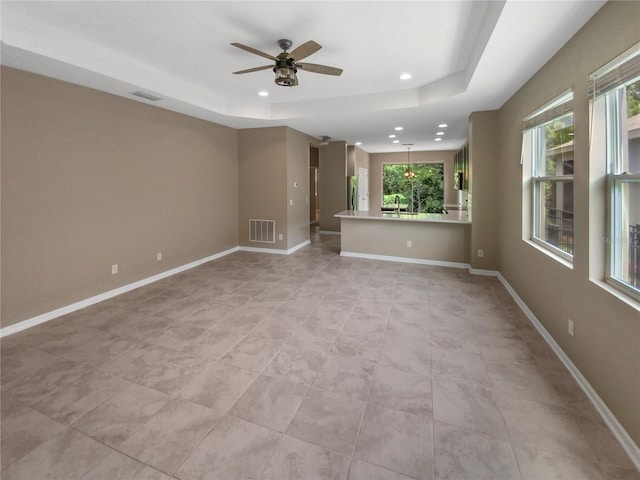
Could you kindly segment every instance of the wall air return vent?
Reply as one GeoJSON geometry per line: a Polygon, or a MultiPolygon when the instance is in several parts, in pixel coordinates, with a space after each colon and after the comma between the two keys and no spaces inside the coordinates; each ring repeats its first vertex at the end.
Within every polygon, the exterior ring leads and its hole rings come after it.
{"type": "Polygon", "coordinates": [[[155,102],[156,101],[162,100],[162,98],[143,91],[139,90],[135,91],[130,93],[130,94],[144,99],[147,100],[155,102]]]}
{"type": "Polygon", "coordinates": [[[249,242],[275,243],[275,221],[269,220],[249,219],[249,242]]]}

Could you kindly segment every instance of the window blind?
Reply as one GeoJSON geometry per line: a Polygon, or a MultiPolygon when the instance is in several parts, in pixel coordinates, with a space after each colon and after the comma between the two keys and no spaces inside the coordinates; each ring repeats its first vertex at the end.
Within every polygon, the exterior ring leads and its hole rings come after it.
{"type": "Polygon", "coordinates": [[[606,93],[611,90],[640,78],[640,43],[636,45],[597,71],[589,75],[589,98],[594,99],[606,93]]]}
{"type": "Polygon", "coordinates": [[[538,126],[545,124],[555,119],[563,116],[573,111],[573,91],[569,90],[539,109],[528,116],[523,121],[523,130],[526,131],[538,126]]]}

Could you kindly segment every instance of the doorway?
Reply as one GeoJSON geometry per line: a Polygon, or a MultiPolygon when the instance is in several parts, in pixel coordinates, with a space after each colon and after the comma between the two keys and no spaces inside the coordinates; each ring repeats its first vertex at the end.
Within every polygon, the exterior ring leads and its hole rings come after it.
{"type": "Polygon", "coordinates": [[[309,222],[311,226],[319,226],[320,210],[318,181],[319,155],[319,148],[310,145],[310,161],[309,184],[309,222]]]}

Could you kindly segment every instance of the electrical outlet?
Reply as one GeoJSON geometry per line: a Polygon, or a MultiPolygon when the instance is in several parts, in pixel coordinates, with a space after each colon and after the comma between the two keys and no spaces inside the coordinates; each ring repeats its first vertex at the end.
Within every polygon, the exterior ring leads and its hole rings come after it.
{"type": "Polygon", "coordinates": [[[278,237],[281,242],[283,239],[283,234],[279,234],[278,237]]]}
{"type": "Polygon", "coordinates": [[[162,259],[162,252],[158,252],[157,255],[157,261],[161,261],[162,259]]]}
{"type": "Polygon", "coordinates": [[[290,198],[289,201],[289,205],[292,206],[293,206],[293,198],[290,198]]]}
{"type": "Polygon", "coordinates": [[[113,276],[114,275],[118,273],[118,264],[113,264],[111,268],[111,272],[113,276]]]}
{"type": "Polygon", "coordinates": [[[408,248],[412,248],[412,242],[411,240],[407,240],[407,246],[408,248]]]}
{"type": "Polygon", "coordinates": [[[568,319],[568,331],[569,335],[573,336],[574,334],[574,322],[570,319],[568,319]]]}
{"type": "Polygon", "coordinates": [[[477,256],[481,258],[484,257],[484,250],[482,249],[478,249],[478,251],[477,256]]]}

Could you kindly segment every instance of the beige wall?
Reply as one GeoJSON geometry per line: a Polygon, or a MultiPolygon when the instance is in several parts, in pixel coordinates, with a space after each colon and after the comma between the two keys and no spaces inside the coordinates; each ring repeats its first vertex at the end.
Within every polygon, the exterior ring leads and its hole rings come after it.
{"type": "Polygon", "coordinates": [[[310,143],[316,140],[312,137],[287,127],[273,127],[269,128],[242,129],[238,131],[239,199],[239,244],[244,246],[285,250],[293,247],[309,239],[309,183],[310,143]],[[249,219],[276,220],[276,243],[249,242],[249,219]],[[283,239],[279,240],[278,234],[282,234],[283,239]]]}
{"type": "Polygon", "coordinates": [[[498,124],[498,114],[496,110],[489,112],[475,112],[471,114],[469,121],[470,188],[469,205],[473,225],[471,239],[470,263],[473,268],[492,270],[497,270],[499,265],[498,234],[500,211],[500,200],[498,187],[501,183],[498,156],[498,142],[496,138],[496,132],[498,124]],[[483,257],[478,256],[478,249],[483,249],[483,257]]]}
{"type": "MultiPolygon", "coordinates": [[[[380,211],[382,203],[382,165],[386,163],[393,163],[395,164],[407,162],[407,151],[403,152],[383,153],[374,153],[369,155],[369,189],[370,197],[369,206],[371,211],[380,211]]],[[[450,204],[457,203],[457,192],[454,188],[453,183],[453,171],[455,151],[412,151],[410,154],[412,163],[444,163],[444,187],[445,192],[444,204],[450,204]]]]}
{"type": "Polygon", "coordinates": [[[293,201],[293,205],[288,204],[287,248],[291,248],[310,239],[309,223],[310,219],[310,192],[309,188],[310,156],[310,143],[316,139],[295,130],[287,128],[287,191],[288,199],[293,201]]]}
{"type": "Polygon", "coordinates": [[[370,169],[370,154],[364,150],[358,147],[353,147],[354,151],[354,171],[353,175],[359,175],[359,168],[363,168],[370,169]]]}
{"type": "Polygon", "coordinates": [[[500,270],[506,278],[598,393],[636,443],[640,445],[640,312],[601,287],[602,276],[596,274],[592,282],[588,272],[602,270],[589,264],[589,257],[598,258],[603,245],[600,238],[589,239],[589,231],[601,231],[605,220],[602,214],[591,216],[603,201],[589,201],[590,170],[597,170],[596,166],[590,167],[589,162],[604,162],[601,158],[589,158],[589,125],[587,76],[640,40],[640,2],[609,2],[528,82],[500,109],[498,128],[494,137],[499,146],[499,166],[502,176],[495,186],[500,191],[500,270]],[[520,163],[523,118],[570,87],[574,89],[575,151],[575,256],[572,270],[522,240],[522,169],[520,163]],[[574,337],[567,334],[567,321],[570,317],[575,323],[574,337]]]}
{"type": "Polygon", "coordinates": [[[340,232],[340,219],[334,217],[335,214],[345,210],[347,207],[347,186],[346,182],[347,170],[347,147],[345,141],[339,141],[335,142],[331,142],[326,146],[319,147],[319,192],[320,214],[320,231],[340,232]]]}
{"type": "Polygon", "coordinates": [[[364,168],[368,169],[370,163],[369,158],[370,154],[364,150],[356,146],[347,146],[347,176],[357,176],[360,168],[364,168]]]}
{"type": "Polygon", "coordinates": [[[409,221],[348,219],[342,218],[341,243],[341,251],[351,252],[447,262],[468,264],[468,257],[471,225],[465,224],[413,222],[409,221]],[[406,247],[409,239],[412,243],[412,248],[406,247]]]}
{"type": "Polygon", "coordinates": [[[347,146],[347,176],[352,176],[357,175],[357,168],[355,167],[356,159],[356,155],[355,146],[347,146]]]}
{"type": "Polygon", "coordinates": [[[288,220],[287,197],[287,127],[281,127],[265,128],[243,129],[238,131],[238,171],[240,180],[239,195],[239,245],[258,248],[287,249],[287,230],[288,220]],[[249,242],[249,219],[275,220],[276,232],[276,243],[249,242]],[[283,240],[278,239],[279,234],[283,234],[283,240]]]}
{"type": "Polygon", "coordinates": [[[25,72],[2,67],[2,323],[3,327],[236,246],[238,226],[237,134],[235,130],[122,98],[25,72]],[[119,274],[111,275],[111,264],[119,264],[119,274]],[[162,252],[163,261],[156,261],[156,252],[162,252]]]}

